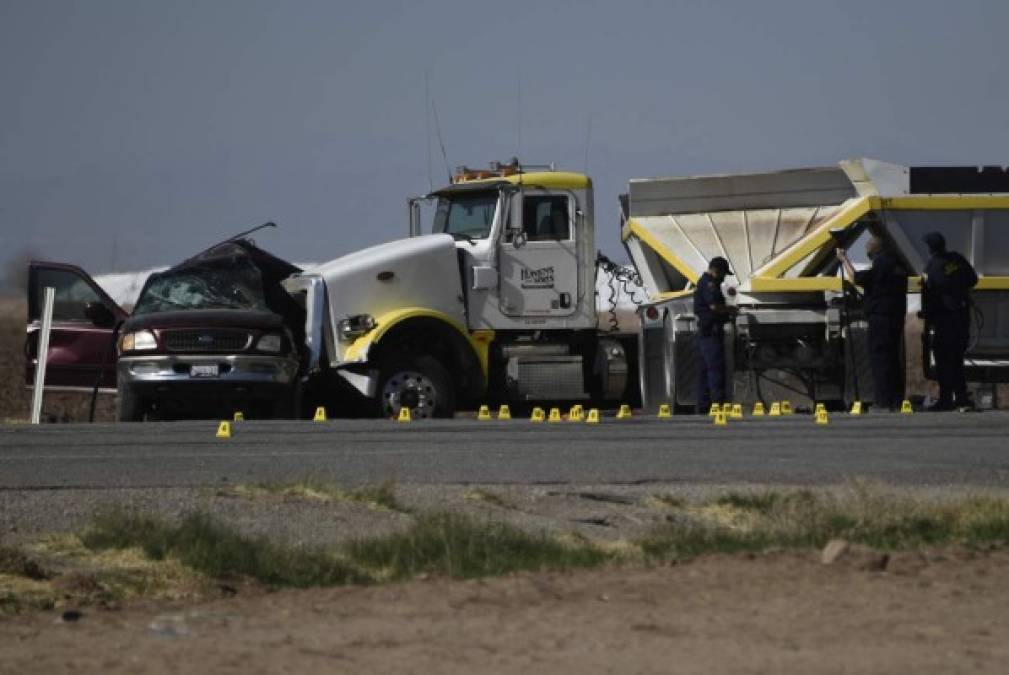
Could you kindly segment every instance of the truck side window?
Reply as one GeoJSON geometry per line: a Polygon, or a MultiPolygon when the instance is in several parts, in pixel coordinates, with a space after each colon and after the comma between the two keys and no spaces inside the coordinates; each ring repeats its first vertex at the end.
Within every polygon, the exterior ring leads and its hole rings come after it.
{"type": "Polygon", "coordinates": [[[570,239],[569,199],[564,196],[531,196],[525,195],[523,201],[522,222],[527,241],[556,241],[570,239]]]}
{"type": "Polygon", "coordinates": [[[57,269],[42,269],[38,271],[36,293],[41,303],[42,291],[45,287],[54,287],[54,298],[53,317],[54,321],[92,323],[84,314],[86,305],[91,302],[103,302],[97,292],[82,278],[72,271],[57,269]]]}

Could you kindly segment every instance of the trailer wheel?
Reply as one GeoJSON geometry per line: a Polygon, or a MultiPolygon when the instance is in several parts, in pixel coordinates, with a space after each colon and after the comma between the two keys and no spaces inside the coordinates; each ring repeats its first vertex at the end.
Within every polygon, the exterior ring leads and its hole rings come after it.
{"type": "Polygon", "coordinates": [[[451,418],[455,409],[455,391],[451,376],[438,360],[428,355],[419,355],[412,357],[400,358],[390,362],[388,366],[383,368],[379,388],[379,414],[383,417],[398,417],[402,408],[410,408],[411,418],[451,418]]]}
{"type": "Polygon", "coordinates": [[[117,418],[119,422],[138,422],[144,420],[144,410],[142,400],[127,386],[119,386],[117,393],[117,401],[118,405],[117,418]]]}

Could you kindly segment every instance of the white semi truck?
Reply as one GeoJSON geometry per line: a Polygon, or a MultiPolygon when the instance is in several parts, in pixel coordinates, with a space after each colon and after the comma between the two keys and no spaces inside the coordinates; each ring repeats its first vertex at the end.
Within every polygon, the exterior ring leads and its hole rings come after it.
{"type": "MultiPolygon", "coordinates": [[[[449,186],[410,201],[410,237],[356,252],[291,277],[285,283],[289,292],[305,300],[310,373],[328,394],[342,387],[377,413],[389,417],[408,406],[415,417],[445,416],[479,403],[549,401],[641,402],[649,410],[667,402],[686,412],[693,406],[696,376],[691,289],[713,255],[726,256],[737,275],[726,280],[728,297],[742,309],[727,336],[732,397],[738,401],[778,398],[846,405],[857,399],[871,404],[872,384],[857,290],[843,290],[833,249],[851,246],[869,229],[889,239],[911,270],[922,270],[926,254],[920,235],[937,228],[973,262],[982,278],[974,297],[984,322],[975,332],[967,363],[974,380],[1006,381],[1009,371],[1009,175],[1000,169],[914,168],[856,159],[833,166],[763,174],[632,180],[622,203],[622,237],[648,299],[638,308],[640,322],[616,319],[606,289],[627,284],[627,272],[596,259],[592,182],[583,174],[523,167],[517,161],[483,170],[460,169],[449,186]],[[421,233],[419,204],[433,199],[434,219],[428,234],[421,233]]],[[[930,351],[926,343],[924,366],[930,368],[930,351]]]]}

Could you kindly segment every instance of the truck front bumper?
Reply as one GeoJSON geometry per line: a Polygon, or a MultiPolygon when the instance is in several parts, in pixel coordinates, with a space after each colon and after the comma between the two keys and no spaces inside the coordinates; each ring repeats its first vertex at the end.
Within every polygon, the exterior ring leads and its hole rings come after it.
{"type": "Polygon", "coordinates": [[[249,386],[262,385],[269,386],[274,385],[289,386],[295,382],[298,371],[298,362],[295,358],[260,355],[153,355],[123,357],[118,360],[118,379],[120,384],[152,386],[175,384],[189,386],[242,385],[249,386]],[[204,377],[193,376],[200,369],[193,366],[217,366],[217,375],[204,377]]]}

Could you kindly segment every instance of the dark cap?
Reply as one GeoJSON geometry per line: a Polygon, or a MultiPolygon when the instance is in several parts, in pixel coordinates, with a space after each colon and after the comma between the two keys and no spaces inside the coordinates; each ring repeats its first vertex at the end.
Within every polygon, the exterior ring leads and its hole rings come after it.
{"type": "Polygon", "coordinates": [[[929,248],[931,252],[942,252],[946,250],[946,241],[944,236],[940,232],[932,231],[923,236],[923,240],[929,248]]]}
{"type": "Polygon", "coordinates": [[[720,270],[726,275],[734,275],[729,266],[729,263],[725,257],[717,256],[712,258],[709,264],[709,268],[720,270]]]}

